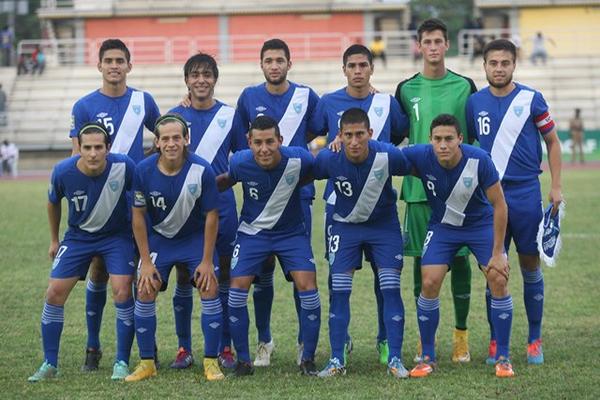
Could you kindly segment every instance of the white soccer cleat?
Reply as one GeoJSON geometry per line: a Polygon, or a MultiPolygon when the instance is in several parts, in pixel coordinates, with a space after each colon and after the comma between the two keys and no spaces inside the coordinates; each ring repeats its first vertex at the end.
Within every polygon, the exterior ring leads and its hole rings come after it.
{"type": "Polygon", "coordinates": [[[263,342],[259,342],[257,347],[256,356],[255,360],[253,364],[256,367],[266,367],[270,365],[270,359],[274,349],[275,345],[273,340],[271,338],[271,341],[267,343],[263,342]]]}

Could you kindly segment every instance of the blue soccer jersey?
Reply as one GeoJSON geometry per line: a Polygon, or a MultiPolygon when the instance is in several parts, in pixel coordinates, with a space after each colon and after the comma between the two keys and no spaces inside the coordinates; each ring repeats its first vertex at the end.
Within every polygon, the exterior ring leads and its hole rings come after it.
{"type": "Polygon", "coordinates": [[[130,214],[126,193],[131,190],[135,166],[132,160],[128,156],[117,154],[108,154],[106,168],[99,176],[90,177],[81,172],[77,167],[78,155],[63,160],[54,167],[48,191],[48,201],[58,205],[63,197],[68,200],[68,229],[65,235],[65,239],[87,240],[95,240],[107,236],[119,234],[131,234],[130,214]]]}
{"type": "Polygon", "coordinates": [[[515,82],[516,87],[509,95],[502,97],[493,96],[488,86],[469,97],[467,104],[467,122],[469,134],[480,142],[481,148],[490,153],[501,180],[506,181],[528,181],[536,178],[541,172],[540,165],[542,158],[542,153],[540,136],[552,131],[555,125],[549,114],[547,105],[541,93],[515,82]]]}
{"type": "Polygon", "coordinates": [[[432,211],[429,226],[441,223],[457,227],[489,225],[493,224],[493,209],[487,198],[485,191],[499,180],[498,174],[490,157],[486,152],[476,147],[468,145],[461,145],[462,157],[458,164],[453,169],[447,169],[441,166],[434,152],[432,145],[415,145],[402,150],[415,169],[422,182],[432,211]]]}
{"type": "Polygon", "coordinates": [[[109,132],[111,140],[111,153],[126,154],[138,163],[144,158],[143,141],[143,130],[144,126],[153,132],[155,123],[160,114],[159,109],[151,95],[145,92],[128,87],[126,92],[123,96],[115,97],[106,96],[97,90],[78,100],[73,107],[71,118],[71,124],[70,137],[77,137],[78,132],[85,123],[92,122],[99,122],[106,126],[109,132]]]}
{"type": "Polygon", "coordinates": [[[369,148],[369,154],[366,160],[360,164],[356,164],[347,159],[344,151],[334,152],[327,149],[322,150],[317,156],[314,169],[314,179],[331,179],[337,198],[334,208],[333,220],[338,222],[355,223],[371,222],[397,214],[396,207],[396,201],[397,195],[392,186],[392,176],[409,174],[412,168],[411,164],[400,150],[390,144],[370,140],[368,144],[369,148]]]}
{"type": "Polygon", "coordinates": [[[241,182],[243,186],[244,199],[238,231],[250,235],[254,235],[258,233],[273,233],[277,234],[304,229],[304,218],[300,205],[299,183],[303,178],[312,173],[314,158],[307,150],[297,147],[288,147],[280,146],[281,160],[275,168],[266,170],[258,165],[251,150],[244,150],[236,153],[231,157],[229,176],[235,182],[241,182]]]}
{"type": "Polygon", "coordinates": [[[157,163],[160,154],[155,154],[142,161],[136,168],[133,186],[134,194],[134,207],[146,207],[149,221],[152,227],[149,235],[159,235],[168,239],[180,239],[204,232],[205,218],[206,213],[218,207],[218,194],[214,173],[207,161],[191,153],[186,156],[184,164],[180,172],[173,176],[167,176],[160,171],[157,163]]]}

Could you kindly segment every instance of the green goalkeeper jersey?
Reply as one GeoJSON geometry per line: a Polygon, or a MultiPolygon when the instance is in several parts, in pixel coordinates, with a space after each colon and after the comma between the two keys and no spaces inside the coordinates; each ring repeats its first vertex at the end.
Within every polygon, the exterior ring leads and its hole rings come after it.
{"type": "MultiPolygon", "coordinates": [[[[466,103],[469,96],[477,91],[474,82],[468,78],[448,70],[444,78],[434,79],[429,79],[418,73],[412,77],[403,81],[398,85],[395,96],[398,101],[410,119],[409,144],[420,144],[429,143],[430,126],[433,119],[440,114],[444,113],[453,115],[458,119],[463,135],[467,137],[465,110],[466,103]]],[[[412,176],[406,176],[403,180],[401,198],[408,203],[423,202],[427,201],[426,195],[420,179],[412,176]]]]}

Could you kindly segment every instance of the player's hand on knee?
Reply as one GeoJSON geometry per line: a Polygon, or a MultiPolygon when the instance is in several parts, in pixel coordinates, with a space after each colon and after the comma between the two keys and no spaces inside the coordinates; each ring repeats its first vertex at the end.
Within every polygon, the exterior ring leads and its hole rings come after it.
{"type": "Polygon", "coordinates": [[[203,292],[209,291],[211,287],[215,288],[218,284],[216,276],[214,272],[214,267],[212,262],[208,262],[202,261],[198,266],[195,271],[194,276],[194,280],[198,289],[203,292]]]}
{"type": "Polygon", "coordinates": [[[510,269],[507,258],[506,254],[502,253],[503,254],[497,254],[493,255],[488,264],[487,268],[485,268],[484,272],[488,277],[491,272],[496,273],[501,275],[507,282],[509,278],[510,269]]]}
{"type": "Polygon", "coordinates": [[[162,280],[158,271],[154,265],[155,264],[149,263],[142,263],[139,273],[138,280],[138,292],[142,293],[149,294],[159,291],[162,285],[162,280]]]}

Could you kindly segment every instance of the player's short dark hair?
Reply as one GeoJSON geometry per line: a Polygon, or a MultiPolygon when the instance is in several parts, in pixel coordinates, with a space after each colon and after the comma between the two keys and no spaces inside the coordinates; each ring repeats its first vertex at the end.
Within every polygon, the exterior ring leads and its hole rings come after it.
{"type": "Polygon", "coordinates": [[[184,66],[184,78],[187,79],[190,74],[201,67],[211,70],[215,78],[218,79],[219,73],[216,61],[211,55],[203,53],[199,53],[190,57],[186,62],[184,66]]]}
{"type": "Polygon", "coordinates": [[[260,115],[252,122],[249,131],[249,136],[253,135],[252,134],[253,130],[266,131],[264,130],[275,129],[276,137],[280,137],[280,130],[277,122],[273,118],[264,115],[260,115]]]}
{"type": "Polygon", "coordinates": [[[264,42],[260,52],[260,60],[262,61],[265,52],[269,50],[283,50],[288,63],[291,59],[290,50],[286,42],[278,38],[274,38],[264,42]]]}
{"type": "Polygon", "coordinates": [[[189,129],[186,121],[180,114],[172,112],[173,113],[167,113],[161,116],[156,120],[155,125],[154,134],[158,139],[160,136],[160,132],[159,128],[164,125],[168,123],[174,122],[180,124],[182,128],[182,134],[186,139],[189,135],[189,129]]]}
{"type": "Polygon", "coordinates": [[[123,41],[119,39],[106,39],[102,44],[99,50],[99,61],[101,62],[105,52],[114,49],[123,51],[125,55],[127,62],[129,63],[131,59],[131,55],[129,50],[123,41]]]}
{"type": "Polygon", "coordinates": [[[421,23],[417,30],[417,41],[420,43],[424,32],[434,32],[432,31],[440,30],[443,34],[445,41],[449,40],[448,39],[448,33],[447,26],[439,19],[435,18],[431,18],[426,20],[421,23]]]}
{"type": "Polygon", "coordinates": [[[82,136],[88,134],[92,134],[97,133],[102,134],[104,138],[104,142],[107,147],[110,145],[110,138],[108,130],[102,123],[98,122],[88,122],[82,126],[79,130],[77,134],[78,143],[81,147],[82,136]]]}
{"type": "Polygon", "coordinates": [[[460,125],[458,119],[454,116],[450,114],[440,114],[433,119],[430,126],[430,137],[434,129],[439,126],[452,126],[456,129],[457,135],[462,135],[460,125]]]}
{"type": "Polygon", "coordinates": [[[343,56],[343,65],[345,66],[349,57],[353,55],[360,54],[364,55],[367,57],[369,64],[373,65],[373,56],[370,50],[366,46],[359,44],[353,44],[344,51],[343,56]]]}
{"type": "Polygon", "coordinates": [[[516,47],[513,42],[507,39],[496,39],[487,43],[484,47],[483,51],[483,55],[484,61],[487,61],[487,56],[490,51],[506,51],[512,54],[513,59],[516,63],[517,53],[516,47]]]}
{"type": "Polygon", "coordinates": [[[370,121],[367,113],[363,110],[359,108],[350,108],[343,113],[340,120],[340,131],[344,125],[348,124],[352,124],[363,123],[368,130],[370,127],[370,121]]]}

